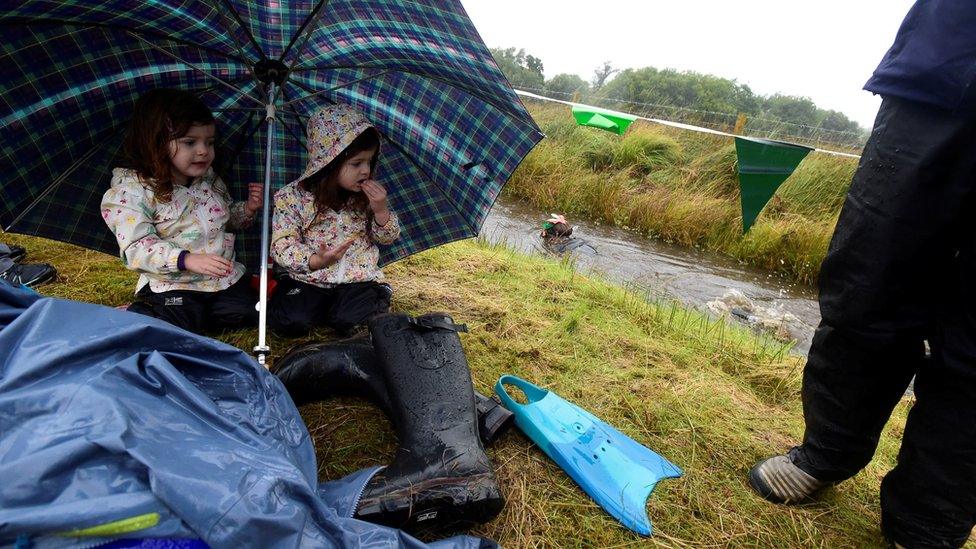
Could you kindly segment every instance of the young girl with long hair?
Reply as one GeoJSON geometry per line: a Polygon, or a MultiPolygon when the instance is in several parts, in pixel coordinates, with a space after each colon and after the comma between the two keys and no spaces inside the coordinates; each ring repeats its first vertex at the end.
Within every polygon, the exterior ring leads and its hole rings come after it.
{"type": "Polygon", "coordinates": [[[391,244],[400,236],[397,215],[389,209],[385,188],[372,178],[378,158],[380,143],[380,134],[361,112],[348,105],[336,104],[314,112],[308,123],[309,162],[302,176],[275,193],[271,253],[275,263],[287,270],[287,275],[280,280],[269,309],[269,324],[273,330],[286,335],[302,335],[316,326],[328,326],[345,335],[372,316],[389,311],[392,289],[383,281],[383,273],[378,267],[379,245],[391,244]]]}
{"type": "Polygon", "coordinates": [[[213,173],[215,130],[214,117],[204,103],[190,92],[176,89],[156,89],[146,93],[136,102],[124,144],[127,166],[114,169],[110,189],[104,194],[101,206],[102,217],[117,239],[121,258],[126,267],[140,274],[136,289],[137,299],[127,310],[162,319],[196,333],[215,328],[232,328],[256,324],[256,294],[244,278],[245,266],[235,261],[233,230],[248,228],[263,203],[262,184],[249,183],[247,201],[233,203],[225,183],[213,173]]]}

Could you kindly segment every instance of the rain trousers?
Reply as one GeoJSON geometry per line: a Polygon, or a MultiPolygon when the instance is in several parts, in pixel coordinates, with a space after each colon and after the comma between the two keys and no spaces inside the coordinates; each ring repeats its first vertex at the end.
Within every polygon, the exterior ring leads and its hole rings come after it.
{"type": "Polygon", "coordinates": [[[853,476],[871,460],[885,424],[915,375],[914,392],[916,399],[908,418],[896,467],[884,478],[881,488],[882,530],[905,547],[959,547],[966,541],[976,521],[976,96],[972,93],[960,109],[945,109],[897,97],[885,97],[852,182],[819,277],[822,321],[816,332],[804,371],[802,394],[806,429],[802,446],[790,455],[795,465],[821,481],[839,481],[853,476]]]}
{"type": "MultiPolygon", "coordinates": [[[[378,468],[366,469],[337,481],[318,484],[314,446],[297,410],[281,383],[240,350],[177,328],[163,321],[106,307],[40,296],[0,282],[0,547],[27,537],[33,547],[92,547],[111,538],[159,537],[200,538],[213,547],[428,547],[404,533],[351,518],[364,485],[378,468]],[[141,529],[106,537],[55,535],[127,519],[142,523],[141,529]]],[[[462,536],[429,544],[441,548],[493,547],[493,542],[462,536]]]]}

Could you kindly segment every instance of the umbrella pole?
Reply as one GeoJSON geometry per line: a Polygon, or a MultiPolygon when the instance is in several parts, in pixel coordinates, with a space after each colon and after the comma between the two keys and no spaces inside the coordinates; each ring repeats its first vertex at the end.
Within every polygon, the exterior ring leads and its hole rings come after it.
{"type": "Polygon", "coordinates": [[[259,311],[259,319],[258,342],[254,349],[258,363],[266,367],[266,359],[271,350],[266,341],[267,324],[269,245],[269,222],[271,206],[270,197],[272,160],[273,156],[275,109],[274,103],[276,91],[275,82],[270,82],[266,112],[267,131],[265,173],[263,190],[264,198],[264,204],[262,210],[261,235],[261,256],[258,313],[259,311]]]}

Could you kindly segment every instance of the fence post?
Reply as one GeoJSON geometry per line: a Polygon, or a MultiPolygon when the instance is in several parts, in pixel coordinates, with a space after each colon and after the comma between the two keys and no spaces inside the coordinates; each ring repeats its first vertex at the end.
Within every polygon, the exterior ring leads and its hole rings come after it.
{"type": "Polygon", "coordinates": [[[743,135],[744,130],[747,119],[745,114],[740,112],[737,117],[734,128],[732,133],[736,135],[743,135]]]}

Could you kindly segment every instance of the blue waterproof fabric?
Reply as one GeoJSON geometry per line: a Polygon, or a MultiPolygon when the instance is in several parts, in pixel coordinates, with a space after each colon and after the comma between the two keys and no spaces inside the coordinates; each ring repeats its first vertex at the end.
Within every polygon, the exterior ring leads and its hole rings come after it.
{"type": "Polygon", "coordinates": [[[865,86],[866,90],[879,94],[917,101],[950,109],[959,108],[976,81],[976,3],[971,0],[918,0],[908,13],[900,28],[893,44],[865,86]]]}
{"type": "MultiPolygon", "coordinates": [[[[297,410],[281,383],[240,350],[148,317],[104,307],[41,296],[0,282],[0,547],[14,544],[18,536],[29,535],[32,548],[92,546],[105,539],[57,537],[53,534],[151,513],[159,514],[157,525],[121,537],[199,537],[214,547],[428,547],[405,533],[350,518],[359,492],[376,469],[367,469],[335,482],[318,485],[314,446],[297,410]]],[[[482,546],[483,539],[457,537],[429,545],[433,547],[470,548],[482,546]]]]}

